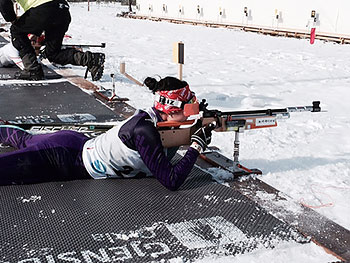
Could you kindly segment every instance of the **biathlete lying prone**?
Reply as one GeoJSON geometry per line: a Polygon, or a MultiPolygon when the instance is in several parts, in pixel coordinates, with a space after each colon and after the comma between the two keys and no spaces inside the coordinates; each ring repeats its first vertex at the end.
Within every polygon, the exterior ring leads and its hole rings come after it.
{"type": "Polygon", "coordinates": [[[207,127],[198,129],[191,137],[191,144],[183,158],[173,166],[170,161],[177,149],[169,148],[165,149],[162,145],[159,133],[156,128],[157,122],[166,121],[183,121],[187,118],[184,114],[184,105],[188,103],[198,103],[195,95],[189,88],[187,82],[171,77],[167,77],[158,81],[153,78],[146,78],[145,83],[156,95],[154,106],[145,110],[137,110],[133,116],[119,123],[105,133],[91,139],[81,133],[73,131],[58,131],[54,133],[33,135],[18,127],[9,125],[0,125],[0,142],[16,148],[17,150],[0,155],[0,185],[23,184],[30,184],[43,182],[82,179],[123,178],[153,176],[164,186],[172,191],[178,189],[185,180],[193,167],[199,154],[211,142],[211,128],[207,127]]]}

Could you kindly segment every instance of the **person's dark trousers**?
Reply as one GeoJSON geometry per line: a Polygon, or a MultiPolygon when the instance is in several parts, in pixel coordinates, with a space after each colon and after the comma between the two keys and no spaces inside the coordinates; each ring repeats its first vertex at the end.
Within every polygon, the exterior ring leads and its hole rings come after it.
{"type": "Polygon", "coordinates": [[[15,126],[4,125],[0,125],[0,143],[14,147],[15,151],[0,154],[0,185],[23,184],[28,184],[55,181],[65,181],[81,179],[92,179],[86,170],[82,158],[82,152],[84,143],[89,139],[84,134],[73,131],[59,131],[54,133],[33,135],[15,126]]]}
{"type": "Polygon", "coordinates": [[[39,36],[45,31],[45,56],[52,62],[57,63],[62,65],[69,64],[77,65],[76,61],[74,58],[74,53],[80,52],[73,48],[62,49],[62,41],[71,21],[71,17],[69,11],[69,7],[66,1],[62,0],[56,0],[42,4],[37,7],[28,10],[11,26],[11,32],[12,42],[15,48],[19,50],[20,57],[22,58],[27,54],[36,54],[28,38],[28,34],[34,34],[39,36]]]}

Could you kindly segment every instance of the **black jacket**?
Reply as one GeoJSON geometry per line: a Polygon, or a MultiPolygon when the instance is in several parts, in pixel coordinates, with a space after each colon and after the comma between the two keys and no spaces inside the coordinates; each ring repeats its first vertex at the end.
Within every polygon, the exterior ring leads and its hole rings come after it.
{"type": "Polygon", "coordinates": [[[0,11],[2,15],[7,22],[11,22],[15,20],[16,19],[16,15],[13,6],[13,2],[10,0],[0,0],[0,11]]]}

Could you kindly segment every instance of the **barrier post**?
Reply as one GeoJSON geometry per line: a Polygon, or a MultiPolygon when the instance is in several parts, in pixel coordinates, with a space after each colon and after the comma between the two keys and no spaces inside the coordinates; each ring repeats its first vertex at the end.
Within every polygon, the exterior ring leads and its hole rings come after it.
{"type": "Polygon", "coordinates": [[[177,63],[178,65],[178,77],[181,81],[182,80],[183,74],[184,55],[184,43],[180,41],[173,44],[173,62],[177,63]]]}

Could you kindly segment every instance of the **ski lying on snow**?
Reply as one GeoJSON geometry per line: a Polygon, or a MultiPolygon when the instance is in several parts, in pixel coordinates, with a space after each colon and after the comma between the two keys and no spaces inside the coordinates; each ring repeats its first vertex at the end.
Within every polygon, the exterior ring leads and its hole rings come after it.
{"type": "MultiPolygon", "coordinates": [[[[248,177],[241,180],[234,180],[228,182],[230,186],[258,204],[279,219],[293,226],[304,235],[310,237],[313,242],[322,247],[329,253],[346,262],[350,261],[350,251],[349,247],[350,241],[350,231],[315,211],[296,202],[290,197],[279,191],[266,183],[255,177],[248,177]]],[[[230,159],[217,152],[203,153],[196,163],[200,168],[207,169],[211,167],[217,167],[233,173],[235,179],[239,177],[235,171],[236,164],[230,159]],[[230,170],[230,166],[234,169],[230,170]]]]}

